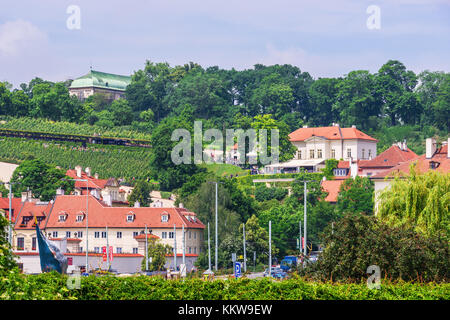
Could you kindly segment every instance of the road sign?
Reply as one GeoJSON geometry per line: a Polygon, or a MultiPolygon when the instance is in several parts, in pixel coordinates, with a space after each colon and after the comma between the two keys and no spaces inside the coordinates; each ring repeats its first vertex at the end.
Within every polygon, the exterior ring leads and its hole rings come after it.
{"type": "Polygon", "coordinates": [[[235,274],[235,278],[241,277],[241,263],[239,262],[235,262],[234,268],[235,274]]]}

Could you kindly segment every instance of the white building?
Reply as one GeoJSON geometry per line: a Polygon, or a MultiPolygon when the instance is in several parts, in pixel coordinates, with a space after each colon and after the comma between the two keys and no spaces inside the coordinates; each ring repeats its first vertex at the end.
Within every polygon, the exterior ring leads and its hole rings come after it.
{"type": "Polygon", "coordinates": [[[294,159],[283,163],[272,164],[265,167],[265,173],[299,172],[302,167],[310,172],[314,172],[318,171],[325,166],[325,160],[330,159],[340,159],[349,161],[364,160],[370,160],[376,156],[376,152],[377,140],[360,131],[354,125],[350,128],[341,128],[337,123],[332,126],[326,127],[309,128],[305,126],[289,134],[290,141],[297,149],[294,159]]]}

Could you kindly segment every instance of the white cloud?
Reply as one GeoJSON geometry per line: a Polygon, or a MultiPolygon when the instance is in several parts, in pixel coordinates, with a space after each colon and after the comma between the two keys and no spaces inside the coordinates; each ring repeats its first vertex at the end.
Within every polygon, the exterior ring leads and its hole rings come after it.
{"type": "Polygon", "coordinates": [[[0,55],[8,57],[16,57],[25,53],[29,53],[32,50],[40,48],[48,42],[48,38],[46,34],[40,30],[30,22],[18,19],[20,20],[6,22],[0,25],[0,55]]]}

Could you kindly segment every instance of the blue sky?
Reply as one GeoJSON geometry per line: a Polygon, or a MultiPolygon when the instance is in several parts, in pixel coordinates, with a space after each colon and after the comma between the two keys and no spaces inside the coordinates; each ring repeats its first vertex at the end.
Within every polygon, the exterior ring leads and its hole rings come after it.
{"type": "Polygon", "coordinates": [[[91,63],[94,70],[122,74],[130,74],[144,66],[145,61],[168,62],[173,65],[194,61],[205,67],[216,65],[223,68],[247,69],[258,63],[269,65],[290,63],[311,74],[314,78],[342,76],[353,70],[362,69],[375,72],[389,59],[401,60],[407,68],[416,72],[427,70],[450,72],[450,0],[349,0],[345,1],[327,0],[314,1],[286,0],[269,1],[261,0],[197,0],[171,0],[151,1],[137,0],[119,1],[43,0],[37,1],[3,0],[0,15],[0,81],[9,81],[16,86],[37,76],[51,81],[61,81],[88,73],[91,63]],[[71,4],[80,7],[81,29],[69,30],[65,24],[70,15],[66,11],[71,4]],[[366,23],[370,15],[366,11],[371,4],[380,7],[380,29],[368,30],[366,23]]]}

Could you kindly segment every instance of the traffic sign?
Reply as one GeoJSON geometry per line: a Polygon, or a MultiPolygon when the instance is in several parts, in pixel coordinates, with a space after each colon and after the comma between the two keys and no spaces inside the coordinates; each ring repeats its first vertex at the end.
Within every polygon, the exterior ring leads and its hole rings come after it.
{"type": "Polygon", "coordinates": [[[239,262],[235,262],[234,268],[235,274],[235,278],[241,277],[241,263],[239,262]]]}

